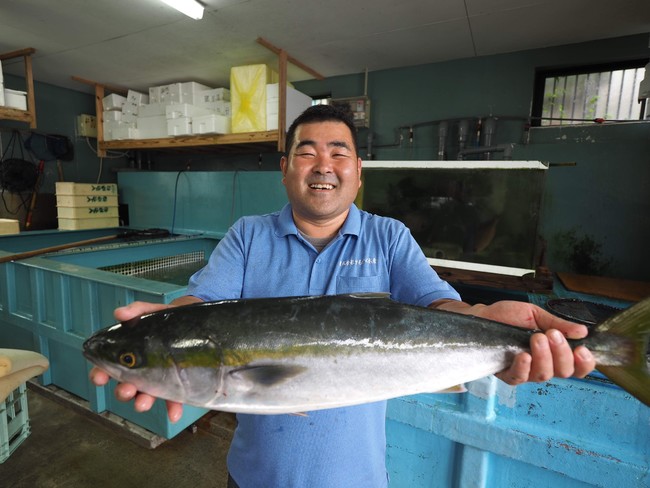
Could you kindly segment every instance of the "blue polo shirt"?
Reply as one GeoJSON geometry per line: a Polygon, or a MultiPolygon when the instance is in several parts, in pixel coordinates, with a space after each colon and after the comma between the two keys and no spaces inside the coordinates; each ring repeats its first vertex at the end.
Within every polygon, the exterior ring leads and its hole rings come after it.
{"type": "MultiPolygon", "coordinates": [[[[348,217],[336,237],[319,253],[297,231],[289,203],[281,211],[267,215],[244,217],[236,222],[214,250],[207,265],[190,279],[187,293],[206,301],[226,299],[334,294],[361,292],[389,292],[395,301],[423,306],[442,298],[460,299],[458,293],[434,272],[407,228],[399,221],[365,212],[352,205],[348,217]]],[[[343,488],[379,488],[387,486],[385,462],[385,423],[386,401],[357,406],[308,412],[307,416],[277,415],[237,415],[238,423],[228,457],[228,469],[240,488],[276,487],[343,488]]]]}

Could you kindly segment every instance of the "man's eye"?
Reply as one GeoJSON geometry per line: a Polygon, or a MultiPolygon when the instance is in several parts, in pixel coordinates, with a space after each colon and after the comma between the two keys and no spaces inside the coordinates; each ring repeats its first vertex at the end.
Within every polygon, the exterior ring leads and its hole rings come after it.
{"type": "Polygon", "coordinates": [[[315,154],[310,152],[299,152],[301,153],[296,153],[296,156],[301,157],[315,157],[315,154]]]}

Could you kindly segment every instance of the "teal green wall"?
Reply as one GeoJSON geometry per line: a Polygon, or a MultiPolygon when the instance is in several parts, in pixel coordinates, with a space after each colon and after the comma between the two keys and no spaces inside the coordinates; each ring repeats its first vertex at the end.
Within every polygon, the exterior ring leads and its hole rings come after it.
{"type": "MultiPolygon", "coordinates": [[[[529,115],[535,70],[539,68],[599,63],[617,60],[650,58],[647,34],[580,44],[371,72],[368,77],[368,94],[372,101],[371,130],[374,136],[373,158],[384,160],[437,160],[437,120],[470,117],[498,116],[500,121],[494,143],[515,143],[514,159],[540,160],[552,163],[576,163],[572,166],[553,167],[549,170],[540,231],[547,244],[547,262],[552,271],[572,271],[581,257],[595,273],[615,277],[650,281],[650,260],[645,259],[645,245],[650,239],[650,122],[619,125],[588,125],[558,129],[537,127],[526,134],[523,120],[529,115]],[[406,139],[397,147],[398,134],[407,135],[406,127],[417,124],[412,145],[406,139]]],[[[74,122],[77,114],[94,112],[94,96],[37,82],[35,88],[39,131],[64,134],[74,138],[74,122]]],[[[189,164],[193,171],[278,170],[279,154],[229,156],[168,153],[164,155],[153,154],[152,169],[178,172],[189,164]]],[[[336,98],[362,95],[364,88],[364,73],[293,83],[300,90],[311,95],[330,94],[336,98]]],[[[97,179],[100,161],[87,146],[85,138],[75,141],[75,161],[61,163],[68,181],[91,182],[97,179]]],[[[101,181],[114,182],[117,178],[112,168],[129,166],[127,159],[104,159],[101,181]]],[[[56,164],[48,163],[42,191],[52,192],[56,178],[56,164]]],[[[157,196],[167,207],[173,197],[167,184],[157,196]]],[[[21,89],[20,78],[6,76],[7,87],[21,89]]],[[[365,146],[369,130],[360,129],[359,144],[365,146]]],[[[2,132],[3,144],[9,138],[2,132]]],[[[228,194],[228,186],[220,190],[228,194]]]]}
{"type": "MultiPolygon", "coordinates": [[[[125,165],[125,158],[105,158],[100,167],[100,161],[87,142],[96,148],[96,139],[75,138],[76,117],[81,114],[95,114],[94,96],[82,92],[65,89],[52,85],[35,81],[35,98],[37,122],[36,132],[66,135],[74,143],[74,159],[70,161],[62,161],[61,166],[65,180],[88,183],[98,181],[106,183],[117,181],[112,168],[125,165]]],[[[47,161],[44,168],[44,176],[40,189],[41,193],[54,193],[54,184],[59,177],[56,161],[47,161]]],[[[1,120],[0,125],[3,149],[8,145],[10,134],[9,129],[19,129],[26,139],[29,134],[29,124],[11,121],[1,120]]],[[[5,86],[17,90],[26,90],[24,79],[5,74],[5,86]]]]}
{"type": "MultiPolygon", "coordinates": [[[[622,38],[500,55],[451,61],[368,73],[368,95],[371,100],[371,129],[360,129],[359,142],[364,147],[370,130],[374,137],[373,160],[423,160],[438,159],[437,121],[442,119],[473,118],[495,116],[500,118],[494,143],[516,143],[513,159],[539,160],[551,163],[575,163],[575,166],[552,167],[549,172],[540,229],[547,246],[547,263],[552,271],[578,271],[626,279],[650,280],[650,260],[645,259],[647,244],[650,239],[650,121],[617,125],[585,125],[562,128],[533,128],[528,134],[524,130],[524,119],[530,115],[535,69],[607,62],[621,60],[650,58],[648,34],[622,38]],[[415,124],[413,143],[409,144],[407,127],[415,124]],[[400,133],[405,137],[400,146],[394,146],[400,133]]],[[[310,95],[331,94],[335,99],[363,95],[364,73],[353,75],[295,83],[296,88],[310,95]]]]}

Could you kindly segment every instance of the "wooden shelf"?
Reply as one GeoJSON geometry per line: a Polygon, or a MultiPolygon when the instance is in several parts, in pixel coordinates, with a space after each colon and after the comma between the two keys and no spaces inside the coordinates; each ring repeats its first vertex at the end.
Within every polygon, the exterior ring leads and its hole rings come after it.
{"type": "Polygon", "coordinates": [[[27,97],[27,110],[22,110],[10,107],[0,106],[0,119],[14,120],[28,123],[31,129],[36,129],[36,116],[34,90],[31,55],[35,53],[35,49],[30,48],[23,49],[2,54],[0,54],[0,61],[22,57],[25,65],[25,77],[27,97]]]}
{"type": "Polygon", "coordinates": [[[155,149],[170,149],[217,152],[253,152],[284,151],[286,102],[287,68],[287,62],[291,62],[318,79],[323,79],[323,76],[290,56],[283,50],[276,47],[262,38],[258,38],[256,42],[277,54],[279,66],[279,100],[278,129],[264,132],[235,133],[219,135],[200,135],[153,139],[119,140],[103,141],[103,134],[102,103],[106,90],[120,94],[126,94],[128,90],[121,87],[100,83],[74,76],[72,78],[77,81],[94,86],[95,92],[95,102],[97,118],[98,148],[98,157],[105,157],[108,150],[155,149]]]}
{"type": "Polygon", "coordinates": [[[278,150],[279,131],[274,131],[216,135],[205,135],[187,136],[153,139],[121,140],[115,140],[99,142],[99,148],[105,151],[110,150],[141,149],[186,149],[210,151],[219,150],[225,151],[229,150],[242,152],[249,151],[253,152],[278,150]]]}

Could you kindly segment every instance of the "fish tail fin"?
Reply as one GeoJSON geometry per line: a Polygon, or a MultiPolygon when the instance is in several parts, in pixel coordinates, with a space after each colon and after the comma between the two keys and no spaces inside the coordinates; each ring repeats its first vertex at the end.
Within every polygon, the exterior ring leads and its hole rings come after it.
{"type": "Polygon", "coordinates": [[[646,358],[650,336],[650,297],[642,301],[606,320],[597,327],[596,331],[622,336],[629,340],[632,344],[632,354],[628,363],[623,366],[597,366],[597,369],[622,388],[634,396],[646,405],[650,406],[650,375],[646,358]]]}

